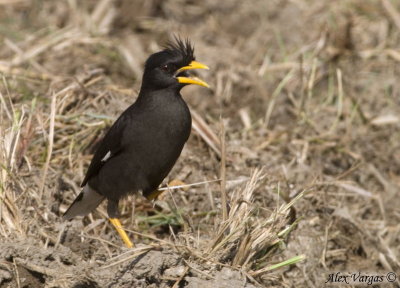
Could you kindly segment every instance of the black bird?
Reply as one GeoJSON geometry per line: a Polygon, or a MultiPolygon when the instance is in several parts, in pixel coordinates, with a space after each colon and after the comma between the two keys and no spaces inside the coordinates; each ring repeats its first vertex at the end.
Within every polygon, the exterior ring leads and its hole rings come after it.
{"type": "Polygon", "coordinates": [[[76,216],[85,216],[97,207],[104,199],[108,200],[107,212],[111,222],[115,227],[128,247],[133,245],[122,228],[118,218],[118,203],[121,198],[131,193],[142,192],[147,199],[154,199],[159,194],[158,187],[171,170],[179,156],[190,134],[191,128],[191,116],[188,106],[182,98],[180,91],[185,85],[192,84],[209,87],[207,83],[195,77],[189,77],[188,70],[194,69],[209,69],[206,65],[195,61],[193,45],[188,40],[183,41],[177,37],[174,42],[169,43],[164,50],[151,55],[146,62],[140,92],[136,101],[122,113],[106,134],[94,155],[85,177],[81,185],[83,189],[65,213],[63,219],[68,220],[76,216]]]}

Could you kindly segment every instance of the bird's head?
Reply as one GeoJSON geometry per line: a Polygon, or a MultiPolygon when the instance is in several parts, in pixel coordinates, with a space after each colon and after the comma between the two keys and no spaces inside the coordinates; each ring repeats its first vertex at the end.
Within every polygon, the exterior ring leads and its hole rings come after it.
{"type": "Polygon", "coordinates": [[[151,87],[151,89],[162,89],[172,87],[179,89],[189,84],[194,84],[206,87],[210,87],[207,83],[196,77],[191,77],[188,70],[197,69],[209,69],[207,66],[199,62],[195,61],[194,50],[193,46],[188,40],[184,41],[176,37],[174,42],[170,42],[162,51],[153,54],[147,59],[144,71],[142,87],[145,88],[151,87]]]}

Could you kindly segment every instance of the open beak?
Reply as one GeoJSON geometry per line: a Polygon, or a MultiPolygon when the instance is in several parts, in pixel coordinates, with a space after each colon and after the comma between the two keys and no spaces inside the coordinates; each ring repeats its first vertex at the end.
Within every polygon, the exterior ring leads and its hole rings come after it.
{"type": "MultiPolygon", "coordinates": [[[[177,77],[176,77],[179,83],[190,84],[194,84],[202,86],[209,88],[210,86],[204,81],[196,77],[189,77],[179,76],[177,77]]],[[[181,68],[176,71],[175,75],[179,75],[179,73],[180,73],[187,70],[198,69],[209,69],[209,67],[201,63],[196,61],[192,61],[188,66],[185,66],[181,68]]]]}

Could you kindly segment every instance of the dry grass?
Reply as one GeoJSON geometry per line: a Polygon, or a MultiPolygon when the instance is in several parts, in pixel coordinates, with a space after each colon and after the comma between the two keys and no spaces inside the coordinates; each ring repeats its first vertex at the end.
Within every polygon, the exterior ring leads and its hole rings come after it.
{"type": "Polygon", "coordinates": [[[167,258],[171,250],[181,261],[162,269],[155,276],[131,275],[124,285],[140,285],[142,279],[162,287],[183,287],[195,278],[217,281],[222,267],[237,271],[250,283],[259,286],[320,287],[330,273],[338,271],[383,273],[400,270],[400,217],[398,193],[400,189],[400,86],[398,82],[400,55],[400,7],[397,2],[388,0],[299,1],[256,1],[250,5],[239,1],[193,3],[185,1],[61,1],[26,0],[22,1],[0,1],[0,140],[0,237],[12,255],[1,253],[0,268],[10,273],[11,277],[0,278],[0,288],[5,283],[19,285],[24,269],[46,275],[45,287],[68,287],[77,283],[122,285],[120,271],[141,271],[129,268],[159,250],[167,258]],[[93,151],[105,130],[123,109],[133,102],[139,89],[143,63],[148,55],[158,50],[171,35],[171,31],[191,38],[196,47],[197,58],[211,67],[210,73],[202,75],[213,87],[209,92],[191,86],[182,91],[193,113],[193,133],[170,177],[196,184],[166,190],[164,198],[151,205],[139,196],[122,201],[121,209],[125,225],[141,246],[125,252],[104,218],[106,214],[103,206],[84,220],[75,220],[68,224],[62,223],[60,217],[77,193],[93,151]],[[18,245],[39,254],[61,257],[66,253],[73,258],[68,265],[61,261],[56,272],[48,261],[34,262],[29,254],[16,249],[18,245]],[[166,275],[163,270],[180,265],[184,267],[176,276],[166,275]],[[109,271],[101,276],[96,271],[109,271]]]}

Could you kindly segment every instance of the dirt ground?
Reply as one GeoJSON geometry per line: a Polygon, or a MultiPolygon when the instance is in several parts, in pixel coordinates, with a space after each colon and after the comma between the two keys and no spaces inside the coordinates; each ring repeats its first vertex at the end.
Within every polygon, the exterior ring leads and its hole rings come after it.
{"type": "Polygon", "coordinates": [[[90,1],[0,0],[0,287],[332,287],[400,287],[400,2],[395,0],[276,0],[272,1],[110,0],[90,1]],[[145,59],[160,49],[175,34],[194,42],[196,59],[210,66],[210,70],[198,72],[212,87],[185,87],[181,92],[193,112],[193,132],[177,163],[163,185],[176,178],[194,186],[168,190],[153,204],[139,195],[134,195],[120,203],[121,221],[136,244],[134,249],[125,248],[108,222],[104,204],[86,218],[63,222],[61,216],[75,197],[98,142],[118,115],[137,98],[145,59]],[[347,284],[331,277],[339,275],[361,274],[347,284]],[[228,199],[228,216],[223,215],[225,193],[228,199]],[[367,276],[377,276],[370,284],[367,276]]]}

